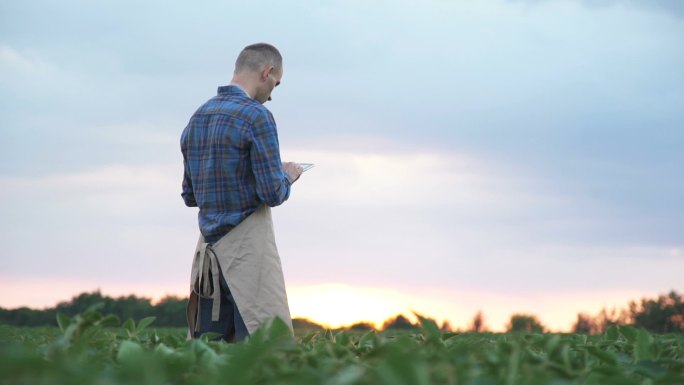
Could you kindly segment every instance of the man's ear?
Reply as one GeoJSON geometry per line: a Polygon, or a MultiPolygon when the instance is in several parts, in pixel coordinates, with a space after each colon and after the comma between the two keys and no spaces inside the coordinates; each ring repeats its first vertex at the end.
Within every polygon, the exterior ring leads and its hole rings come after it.
{"type": "Polygon", "coordinates": [[[273,72],[274,68],[274,66],[269,66],[265,67],[261,74],[261,76],[262,80],[266,80],[271,73],[273,72]]]}

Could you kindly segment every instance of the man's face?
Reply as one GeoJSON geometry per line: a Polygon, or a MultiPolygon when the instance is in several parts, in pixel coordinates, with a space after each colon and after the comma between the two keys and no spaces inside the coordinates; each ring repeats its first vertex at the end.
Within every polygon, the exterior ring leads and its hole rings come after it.
{"type": "Polygon", "coordinates": [[[263,104],[267,101],[272,100],[271,94],[275,87],[279,85],[281,81],[283,73],[282,69],[279,71],[273,68],[267,70],[261,89],[256,98],[259,102],[263,104]]]}

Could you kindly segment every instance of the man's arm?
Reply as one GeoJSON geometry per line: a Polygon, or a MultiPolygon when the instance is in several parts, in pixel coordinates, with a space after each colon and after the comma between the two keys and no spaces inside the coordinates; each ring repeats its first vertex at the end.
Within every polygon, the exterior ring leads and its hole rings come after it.
{"type": "Polygon", "coordinates": [[[287,173],[283,170],[283,166],[280,159],[279,146],[275,121],[270,113],[265,109],[262,115],[255,120],[252,131],[252,143],[250,154],[253,172],[256,179],[256,192],[260,200],[271,207],[278,206],[288,199],[290,192],[290,185],[295,180],[290,180],[287,173]]]}
{"type": "Polygon", "coordinates": [[[184,173],[182,185],[182,191],[181,195],[184,201],[186,206],[191,207],[197,207],[197,203],[195,197],[191,179],[190,177],[189,162],[187,158],[187,146],[186,142],[187,138],[187,133],[188,132],[184,131],[181,137],[181,151],[183,155],[184,163],[184,173]]]}
{"type": "Polygon", "coordinates": [[[197,204],[192,187],[192,183],[190,178],[188,172],[187,162],[183,162],[186,163],[185,168],[182,186],[182,193],[181,195],[184,201],[186,206],[191,207],[197,207],[197,204]]]}

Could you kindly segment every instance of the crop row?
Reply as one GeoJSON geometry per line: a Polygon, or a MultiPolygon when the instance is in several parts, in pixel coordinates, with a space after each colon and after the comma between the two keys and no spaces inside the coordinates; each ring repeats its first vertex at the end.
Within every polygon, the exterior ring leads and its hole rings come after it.
{"type": "Polygon", "coordinates": [[[71,318],[59,316],[60,331],[0,326],[0,384],[197,384],[317,384],[340,385],[366,384],[409,385],[445,384],[502,385],[571,384],[684,385],[684,335],[656,335],[631,327],[611,327],[603,335],[513,333],[503,334],[469,333],[443,333],[432,320],[421,318],[421,329],[409,332],[385,333],[317,332],[294,338],[283,323],[276,320],[258,331],[246,342],[238,344],[211,341],[209,335],[199,340],[186,341],[181,330],[166,332],[149,328],[152,318],[142,319],[137,325],[131,319],[119,327],[117,318],[103,316],[95,308],[71,318]]]}

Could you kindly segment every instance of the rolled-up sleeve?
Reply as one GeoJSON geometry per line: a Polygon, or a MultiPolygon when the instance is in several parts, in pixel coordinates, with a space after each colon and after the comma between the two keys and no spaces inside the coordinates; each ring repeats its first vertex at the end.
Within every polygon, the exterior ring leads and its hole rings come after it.
{"type": "Polygon", "coordinates": [[[283,169],[280,156],[276,125],[271,113],[267,110],[263,110],[263,114],[258,117],[255,121],[251,131],[252,137],[252,142],[250,152],[250,157],[252,165],[252,170],[256,180],[256,192],[259,199],[270,207],[278,206],[288,199],[290,192],[290,183],[283,169]]]}

